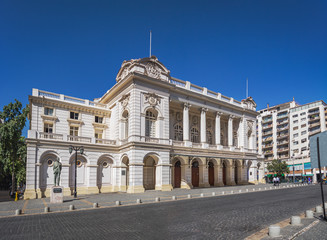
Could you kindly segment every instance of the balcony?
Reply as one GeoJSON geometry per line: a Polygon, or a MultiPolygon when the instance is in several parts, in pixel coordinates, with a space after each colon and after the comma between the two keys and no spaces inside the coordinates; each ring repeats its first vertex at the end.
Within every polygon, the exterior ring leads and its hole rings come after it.
{"type": "Polygon", "coordinates": [[[316,127],[316,126],[320,126],[320,121],[316,122],[311,124],[309,124],[309,128],[316,127]]]}
{"type": "Polygon", "coordinates": [[[263,155],[273,154],[273,150],[267,150],[263,152],[265,154],[263,155]]]}
{"type": "Polygon", "coordinates": [[[263,149],[272,148],[273,146],[273,144],[266,144],[268,145],[263,145],[263,149]]]}
{"type": "Polygon", "coordinates": [[[287,134],[281,134],[277,135],[277,139],[281,139],[285,138],[289,136],[288,132],[287,134]]]}
{"type": "Polygon", "coordinates": [[[68,135],[67,138],[68,141],[79,142],[91,143],[91,138],[85,137],[76,136],[68,135]]]}
{"type": "Polygon", "coordinates": [[[290,148],[279,148],[278,147],[277,152],[283,152],[287,151],[288,153],[289,149],[290,148]]]}
{"type": "Polygon", "coordinates": [[[184,142],[182,141],[173,140],[172,142],[173,146],[184,146],[184,142]]]}
{"type": "Polygon", "coordinates": [[[320,128],[310,131],[309,132],[309,136],[316,135],[314,134],[320,133],[320,128]]]}
{"type": "Polygon", "coordinates": [[[262,135],[263,136],[271,135],[273,132],[271,131],[267,131],[269,132],[263,132],[262,135]]]}
{"type": "Polygon", "coordinates": [[[318,109],[308,112],[308,116],[315,114],[319,114],[319,109],[318,109]]]}
{"type": "Polygon", "coordinates": [[[277,121],[278,126],[279,125],[283,124],[288,123],[288,119],[285,119],[281,121],[277,121]]]}
{"type": "Polygon", "coordinates": [[[264,118],[262,122],[265,123],[272,122],[272,118],[265,118],[265,120],[264,118]]]}
{"type": "Polygon", "coordinates": [[[277,132],[278,132],[289,129],[289,127],[288,126],[284,126],[286,127],[277,128],[277,132]]]}
{"type": "Polygon", "coordinates": [[[267,124],[269,125],[262,126],[262,129],[268,129],[273,127],[273,125],[271,124],[267,124]]]}
{"type": "Polygon", "coordinates": [[[273,137],[269,137],[262,140],[264,142],[272,141],[273,139],[273,137]]]}
{"type": "Polygon", "coordinates": [[[288,118],[288,114],[284,114],[280,115],[277,115],[277,119],[279,119],[288,118]]]}
{"type": "Polygon", "coordinates": [[[39,138],[42,139],[57,140],[63,140],[63,136],[62,134],[58,134],[50,133],[40,132],[39,134],[39,138]]]}
{"type": "Polygon", "coordinates": [[[112,145],[116,145],[116,141],[114,140],[104,139],[100,139],[96,138],[95,141],[96,143],[101,144],[112,145]]]}
{"type": "Polygon", "coordinates": [[[320,119],[320,116],[318,115],[314,116],[309,117],[309,122],[320,119]]]}
{"type": "Polygon", "coordinates": [[[286,141],[280,141],[282,142],[277,142],[277,144],[278,146],[288,144],[290,142],[286,141]]]}

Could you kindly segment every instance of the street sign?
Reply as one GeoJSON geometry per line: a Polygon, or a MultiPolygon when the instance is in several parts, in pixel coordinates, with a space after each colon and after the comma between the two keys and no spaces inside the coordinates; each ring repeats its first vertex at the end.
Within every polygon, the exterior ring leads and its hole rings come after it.
{"type": "Polygon", "coordinates": [[[311,164],[311,168],[319,168],[318,162],[317,145],[317,139],[319,136],[319,142],[320,158],[321,166],[327,166],[327,131],[324,131],[324,132],[317,134],[311,137],[310,138],[310,154],[311,164]]]}

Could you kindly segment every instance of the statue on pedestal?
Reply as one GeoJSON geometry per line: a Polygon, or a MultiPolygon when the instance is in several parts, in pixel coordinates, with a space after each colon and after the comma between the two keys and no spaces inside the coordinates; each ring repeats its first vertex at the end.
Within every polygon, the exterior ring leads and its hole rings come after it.
{"type": "Polygon", "coordinates": [[[62,165],[59,161],[59,159],[55,159],[54,163],[53,164],[54,183],[54,186],[59,186],[60,181],[60,177],[62,166],[62,165]]]}

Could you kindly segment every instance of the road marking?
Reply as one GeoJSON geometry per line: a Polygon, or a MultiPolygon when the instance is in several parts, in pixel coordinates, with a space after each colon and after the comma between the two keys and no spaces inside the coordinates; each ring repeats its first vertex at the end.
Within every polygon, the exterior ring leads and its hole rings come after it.
{"type": "Polygon", "coordinates": [[[42,201],[45,207],[48,207],[47,203],[45,201],[43,197],[42,200],[42,201]]]}
{"type": "Polygon", "coordinates": [[[305,232],[317,224],[319,224],[317,223],[321,220],[317,220],[315,221],[300,231],[296,233],[292,236],[288,239],[291,240],[292,240],[303,234],[305,232]]]}
{"type": "Polygon", "coordinates": [[[89,201],[83,199],[79,200],[90,205],[92,205],[94,204],[89,201]]]}
{"type": "Polygon", "coordinates": [[[29,200],[25,200],[22,210],[22,213],[24,213],[27,206],[29,200]]]}

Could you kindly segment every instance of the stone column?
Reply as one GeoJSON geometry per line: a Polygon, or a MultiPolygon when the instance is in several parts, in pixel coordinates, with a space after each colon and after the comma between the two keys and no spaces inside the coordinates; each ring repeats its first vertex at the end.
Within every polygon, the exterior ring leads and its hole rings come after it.
{"type": "Polygon", "coordinates": [[[221,117],[222,113],[218,112],[216,113],[215,126],[215,141],[216,145],[221,145],[221,123],[220,125],[221,117]]]}
{"type": "Polygon", "coordinates": [[[181,167],[181,189],[191,189],[191,184],[189,174],[190,176],[190,170],[189,165],[182,164],[181,167]]]}
{"type": "Polygon", "coordinates": [[[228,121],[228,146],[231,147],[233,146],[233,122],[234,116],[232,115],[230,115],[228,121]]]}
{"type": "Polygon", "coordinates": [[[187,103],[184,103],[183,114],[183,140],[188,147],[187,141],[188,142],[190,142],[189,127],[189,109],[191,105],[187,103]]]}
{"type": "MultiPolygon", "coordinates": [[[[206,164],[200,164],[199,167],[199,187],[210,187],[210,185],[208,181],[208,169],[206,164]]],[[[205,158],[204,157],[203,162],[206,162],[205,158]]]]}
{"type": "Polygon", "coordinates": [[[206,112],[209,110],[206,108],[201,108],[201,124],[200,131],[201,139],[201,143],[205,143],[207,142],[206,135],[206,112]]]}

